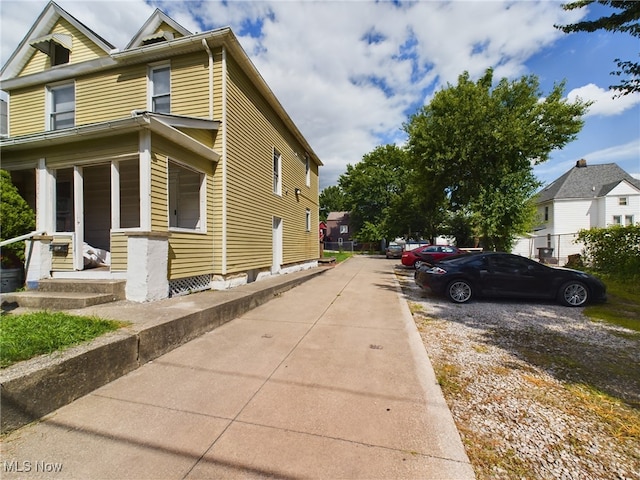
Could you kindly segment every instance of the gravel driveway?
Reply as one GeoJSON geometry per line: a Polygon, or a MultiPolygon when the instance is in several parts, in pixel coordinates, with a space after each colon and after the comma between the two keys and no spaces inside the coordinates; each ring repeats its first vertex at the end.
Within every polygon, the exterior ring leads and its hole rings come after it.
{"type": "Polygon", "coordinates": [[[477,300],[465,305],[457,305],[421,291],[413,282],[413,270],[396,266],[396,273],[461,434],[478,478],[573,479],[640,479],[640,334],[604,323],[593,322],[582,314],[583,309],[563,307],[552,303],[477,300]]]}

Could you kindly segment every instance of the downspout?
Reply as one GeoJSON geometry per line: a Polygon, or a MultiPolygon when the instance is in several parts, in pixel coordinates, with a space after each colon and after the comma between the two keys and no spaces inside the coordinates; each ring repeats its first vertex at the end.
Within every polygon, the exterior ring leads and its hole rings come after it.
{"type": "Polygon", "coordinates": [[[213,55],[204,37],[202,40],[202,44],[207,53],[208,57],[209,82],[209,119],[213,120],[213,81],[214,77],[213,74],[213,55]]]}
{"type": "Polygon", "coordinates": [[[222,138],[222,225],[222,274],[227,275],[227,56],[226,49],[223,45],[222,50],[222,138]]]}

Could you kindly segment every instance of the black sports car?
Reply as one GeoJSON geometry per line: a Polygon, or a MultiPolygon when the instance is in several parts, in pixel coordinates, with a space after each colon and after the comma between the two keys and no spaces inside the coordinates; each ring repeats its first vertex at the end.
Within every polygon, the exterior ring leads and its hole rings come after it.
{"type": "Polygon", "coordinates": [[[477,254],[465,255],[447,258],[433,265],[423,265],[415,271],[415,282],[421,288],[445,295],[455,303],[464,303],[475,297],[498,297],[554,299],[566,306],[582,306],[589,302],[602,302],[606,300],[606,287],[598,278],[583,272],[564,268],[550,267],[518,255],[494,252],[484,252],[477,254]]]}

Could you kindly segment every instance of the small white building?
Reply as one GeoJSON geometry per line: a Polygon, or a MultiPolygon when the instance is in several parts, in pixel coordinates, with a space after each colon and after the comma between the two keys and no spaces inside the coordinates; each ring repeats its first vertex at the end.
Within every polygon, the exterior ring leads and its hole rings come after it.
{"type": "Polygon", "coordinates": [[[550,263],[565,264],[569,255],[582,253],[583,245],[575,242],[579,230],[597,227],[603,228],[614,225],[633,225],[640,221],[640,180],[635,179],[616,164],[587,165],[586,160],[579,160],[574,167],[539,192],[536,199],[537,210],[540,223],[531,234],[518,240],[512,252],[528,257],[543,257],[550,263]]]}

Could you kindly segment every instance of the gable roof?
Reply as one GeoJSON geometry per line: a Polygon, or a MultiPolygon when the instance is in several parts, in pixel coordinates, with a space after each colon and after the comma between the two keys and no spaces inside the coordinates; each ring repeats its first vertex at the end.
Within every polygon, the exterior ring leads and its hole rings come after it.
{"type": "Polygon", "coordinates": [[[115,47],[103,38],[90,29],[55,3],[56,2],[50,1],[33,25],[29,31],[0,71],[0,75],[4,78],[11,78],[16,76],[24,67],[32,56],[36,48],[30,44],[35,43],[37,44],[39,40],[44,40],[49,36],[53,37],[51,30],[59,19],[63,18],[72,25],[108,55],[115,47]]]}
{"type": "Polygon", "coordinates": [[[616,164],[612,163],[608,164],[588,165],[579,161],[573,168],[557,179],[538,193],[536,201],[540,203],[554,199],[587,198],[603,197],[624,180],[640,191],[640,180],[635,179],[616,164]]]}
{"type": "Polygon", "coordinates": [[[341,211],[343,212],[330,212],[327,217],[327,221],[348,221],[349,219],[350,212],[346,211],[341,211]]]}
{"type": "Polygon", "coordinates": [[[164,36],[171,33],[159,29],[164,22],[167,25],[173,30],[177,32],[182,36],[188,36],[193,34],[190,31],[183,27],[160,10],[157,8],[136,34],[125,48],[125,50],[142,46],[146,40],[149,40],[153,38],[163,38],[166,40],[174,39],[172,34],[170,37],[164,36]]]}

